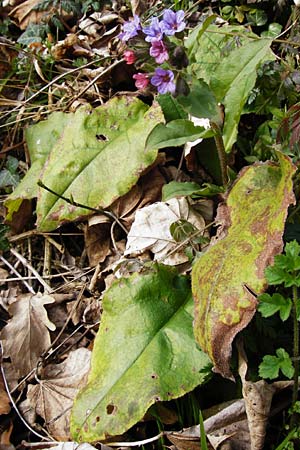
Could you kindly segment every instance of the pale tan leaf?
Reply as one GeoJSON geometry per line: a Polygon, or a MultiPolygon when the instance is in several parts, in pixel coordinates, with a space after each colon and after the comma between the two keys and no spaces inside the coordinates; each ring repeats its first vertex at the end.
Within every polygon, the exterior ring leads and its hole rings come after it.
{"type": "Polygon", "coordinates": [[[136,254],[140,254],[150,249],[156,261],[161,261],[169,265],[176,265],[189,261],[182,247],[177,250],[178,244],[173,238],[170,232],[170,228],[171,224],[181,219],[185,219],[195,226],[198,230],[203,230],[205,226],[205,222],[202,216],[193,212],[185,198],[173,198],[166,202],[158,202],[140,209],[136,213],[135,219],[130,231],[128,237],[125,255],[136,254]]]}
{"type": "Polygon", "coordinates": [[[52,364],[46,367],[43,374],[43,379],[40,380],[38,385],[29,385],[27,398],[31,405],[35,405],[35,412],[45,420],[48,431],[57,440],[67,441],[70,437],[69,428],[69,418],[74,399],[79,389],[85,382],[90,366],[90,351],[84,348],[71,351],[67,359],[63,362],[59,364],[52,364]]]}
{"type": "MultiPolygon", "coordinates": [[[[51,450],[96,450],[96,447],[92,446],[91,444],[85,443],[78,444],[77,442],[62,442],[57,445],[53,447],[51,447],[51,450]]],[[[98,443],[97,444],[97,449],[104,450],[109,450],[112,448],[105,445],[98,443]]],[[[49,450],[49,446],[45,448],[45,450],[49,450]]]]}
{"type": "Polygon", "coordinates": [[[49,321],[44,305],[52,303],[55,301],[50,295],[43,295],[39,293],[33,296],[30,294],[23,295],[15,302],[9,306],[8,311],[12,317],[4,328],[1,333],[1,339],[3,340],[4,356],[6,357],[10,356],[12,364],[19,373],[20,376],[25,376],[35,367],[42,353],[49,348],[51,343],[48,329],[55,330],[55,325],[49,321]]]}

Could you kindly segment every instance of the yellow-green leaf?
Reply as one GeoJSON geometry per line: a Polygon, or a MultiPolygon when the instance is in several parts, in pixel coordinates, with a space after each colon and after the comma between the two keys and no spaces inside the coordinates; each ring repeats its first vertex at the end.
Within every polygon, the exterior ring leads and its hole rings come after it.
{"type": "Polygon", "coordinates": [[[92,365],[87,386],[80,393],[74,403],[71,419],[71,432],[76,442],[92,442],[123,433],[141,419],[151,405],[157,401],[171,400],[180,396],[193,389],[198,385],[204,383],[211,372],[211,363],[207,355],[199,349],[194,339],[192,326],[193,316],[193,303],[189,281],[186,277],[180,275],[172,268],[158,264],[149,270],[116,281],[103,297],[103,312],[100,328],[95,341],[92,358],[92,365]]]}

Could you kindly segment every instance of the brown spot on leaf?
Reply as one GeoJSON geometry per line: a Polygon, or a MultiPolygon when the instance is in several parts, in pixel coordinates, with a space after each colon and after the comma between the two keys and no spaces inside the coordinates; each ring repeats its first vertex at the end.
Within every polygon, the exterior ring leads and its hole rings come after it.
{"type": "Polygon", "coordinates": [[[117,411],[117,406],[112,404],[108,404],[106,407],[107,414],[110,415],[115,415],[117,411]]]}

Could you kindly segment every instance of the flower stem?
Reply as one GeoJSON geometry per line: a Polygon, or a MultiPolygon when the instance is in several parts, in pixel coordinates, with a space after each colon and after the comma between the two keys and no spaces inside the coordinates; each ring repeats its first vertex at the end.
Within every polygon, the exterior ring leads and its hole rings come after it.
{"type": "MultiPolygon", "coordinates": [[[[292,406],[295,405],[298,398],[298,388],[299,366],[299,325],[297,317],[297,299],[298,301],[297,287],[293,285],[293,291],[292,289],[293,297],[293,348],[294,370],[294,383],[293,387],[292,406]]],[[[295,417],[295,413],[293,413],[291,420],[292,423],[295,417]]]]}
{"type": "Polygon", "coordinates": [[[228,182],[227,169],[227,158],[223,140],[222,135],[220,128],[215,122],[211,122],[210,124],[212,129],[216,132],[215,137],[214,135],[215,143],[217,148],[218,156],[220,164],[222,181],[223,186],[226,186],[228,182]]]}

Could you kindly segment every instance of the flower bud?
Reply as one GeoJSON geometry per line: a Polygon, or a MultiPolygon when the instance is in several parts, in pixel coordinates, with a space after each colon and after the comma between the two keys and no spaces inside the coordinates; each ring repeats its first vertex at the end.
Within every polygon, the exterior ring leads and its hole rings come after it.
{"type": "Polygon", "coordinates": [[[174,50],[171,62],[177,69],[181,69],[187,67],[189,63],[187,56],[185,52],[184,47],[180,46],[177,46],[174,50]]]}

